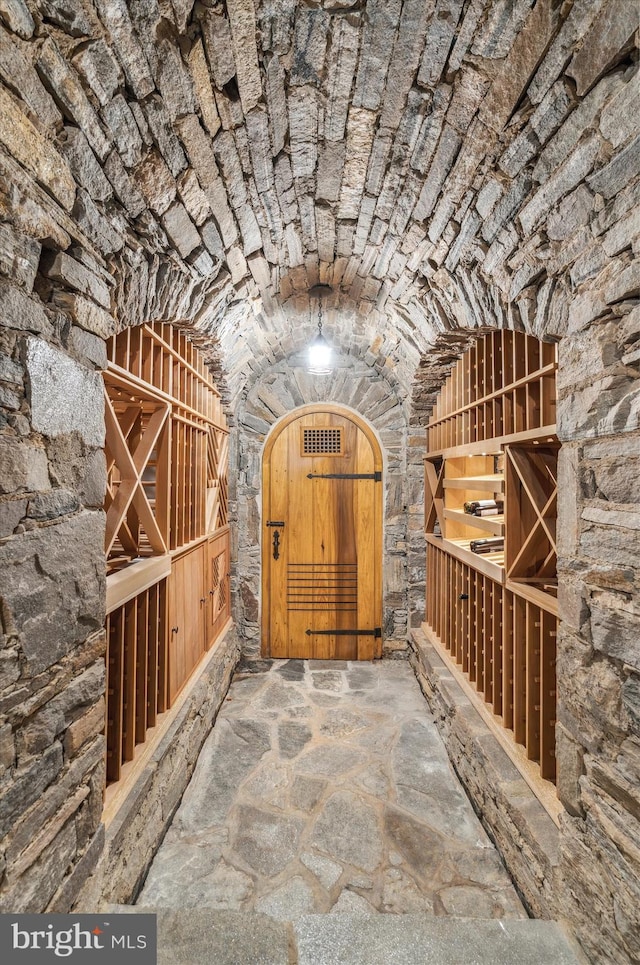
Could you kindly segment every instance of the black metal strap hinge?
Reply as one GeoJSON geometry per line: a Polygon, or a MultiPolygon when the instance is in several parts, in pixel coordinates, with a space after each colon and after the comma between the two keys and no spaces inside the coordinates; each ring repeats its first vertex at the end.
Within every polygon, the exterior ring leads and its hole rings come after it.
{"type": "Polygon", "coordinates": [[[366,474],[360,474],[356,473],[352,474],[342,474],[338,473],[332,474],[307,474],[308,479],[320,478],[327,479],[370,479],[379,482],[382,480],[382,471],[375,471],[377,472],[366,474]]]}
{"type": "Polygon", "coordinates": [[[373,629],[342,629],[316,630],[308,629],[304,632],[309,636],[314,635],[329,635],[352,636],[372,636],[376,638],[381,638],[382,634],[381,627],[377,627],[373,629]]]}

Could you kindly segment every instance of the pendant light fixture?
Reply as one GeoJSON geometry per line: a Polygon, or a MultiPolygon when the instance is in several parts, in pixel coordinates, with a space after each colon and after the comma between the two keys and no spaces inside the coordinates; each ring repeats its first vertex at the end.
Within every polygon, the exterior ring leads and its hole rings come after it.
{"type": "Polygon", "coordinates": [[[322,333],[322,298],[333,290],[327,285],[316,285],[309,291],[310,296],[318,298],[318,331],[308,347],[308,370],[311,374],[320,375],[330,374],[332,370],[331,360],[332,354],[332,348],[322,333]]]}

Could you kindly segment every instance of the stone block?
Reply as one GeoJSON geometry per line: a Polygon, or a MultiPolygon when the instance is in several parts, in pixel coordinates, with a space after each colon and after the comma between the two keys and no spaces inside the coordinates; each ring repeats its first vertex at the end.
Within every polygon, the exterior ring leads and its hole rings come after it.
{"type": "Polygon", "coordinates": [[[400,19],[401,5],[400,0],[374,0],[367,12],[368,16],[362,32],[362,54],[359,61],[352,103],[352,107],[378,111],[385,91],[385,80],[393,49],[389,39],[394,36],[400,19]]]}
{"type": "Polygon", "coordinates": [[[581,0],[573,5],[556,36],[550,45],[527,91],[531,103],[538,104],[552,85],[561,74],[580,38],[585,37],[604,0],[596,0],[596,4],[588,0],[581,0]]]}
{"type": "Polygon", "coordinates": [[[521,211],[518,218],[526,234],[530,234],[535,226],[551,208],[555,204],[584,180],[593,168],[600,150],[600,141],[598,135],[590,135],[575,149],[566,161],[539,189],[521,211]]]}
{"type": "Polygon", "coordinates": [[[640,107],[640,77],[637,72],[632,77],[610,101],[604,106],[600,118],[600,129],[604,137],[616,148],[633,138],[637,131],[637,118],[640,107]]]}
{"type": "MultiPolygon", "coordinates": [[[[147,121],[160,150],[174,178],[187,167],[187,160],[172,125],[161,99],[157,95],[147,99],[144,104],[144,109],[147,121]]],[[[197,117],[192,119],[197,123],[197,117]]]]}
{"type": "Polygon", "coordinates": [[[44,88],[33,66],[24,56],[16,44],[15,44],[4,31],[0,36],[0,74],[7,85],[21,98],[28,104],[36,118],[46,127],[53,128],[59,126],[62,121],[62,117],[49,93],[44,88]]]}
{"type": "Polygon", "coordinates": [[[640,207],[636,207],[625,217],[614,223],[604,236],[602,240],[602,245],[605,252],[610,258],[612,258],[627,248],[631,248],[633,243],[640,235],[640,207]]]}
{"type": "Polygon", "coordinates": [[[621,151],[615,155],[609,163],[594,174],[587,178],[587,183],[592,190],[606,198],[612,198],[632,181],[640,172],[640,133],[634,140],[621,151]]]}
{"type": "Polygon", "coordinates": [[[150,207],[156,214],[161,215],[165,213],[175,198],[176,194],[176,183],[163,158],[157,150],[152,150],[135,170],[134,175],[136,183],[140,189],[150,207]]]}
{"type": "Polygon", "coordinates": [[[479,110],[480,119],[496,133],[500,133],[528,85],[557,27],[559,10],[551,0],[537,3],[531,11],[499,69],[490,89],[479,110]]]}
{"type": "MultiPolygon", "coordinates": [[[[98,864],[101,855],[104,848],[105,836],[104,825],[100,825],[79,861],[74,865],[72,869],[56,892],[47,909],[48,913],[63,914],[69,914],[81,889],[98,864]]],[[[82,908],[78,912],[82,913],[86,910],[82,908]]]]}
{"type": "Polygon", "coordinates": [[[112,51],[102,38],[90,41],[81,47],[80,51],[73,56],[72,61],[73,65],[84,79],[89,90],[93,92],[102,106],[106,105],[113,97],[118,89],[122,85],[124,78],[121,68],[112,51]]]}
{"type": "Polygon", "coordinates": [[[640,25],[640,11],[634,0],[617,0],[613,3],[605,4],[594,21],[580,49],[573,57],[566,71],[567,75],[575,80],[578,97],[584,95],[603,74],[613,65],[640,25]]]}
{"type": "Polygon", "coordinates": [[[637,437],[628,440],[637,449],[621,453],[616,440],[610,440],[602,445],[596,456],[585,452],[581,475],[583,492],[586,497],[592,499],[598,497],[613,503],[633,504],[636,499],[638,479],[640,475],[640,459],[637,454],[640,450],[639,441],[637,437]]]}
{"type": "Polygon", "coordinates": [[[104,408],[102,380],[99,374],[91,371],[82,366],[56,348],[30,337],[27,343],[27,371],[29,383],[29,399],[31,407],[32,423],[35,430],[51,437],[77,432],[88,446],[102,447],[104,443],[104,408]]]}
{"type": "Polygon", "coordinates": [[[590,606],[591,618],[590,623],[592,644],[597,651],[627,664],[640,671],[640,643],[637,637],[637,624],[638,616],[624,595],[599,593],[592,601],[590,606]],[[610,605],[597,605],[599,600],[610,605]]]}
{"type": "Polygon", "coordinates": [[[172,243],[183,257],[187,256],[201,244],[201,238],[195,226],[189,217],[184,207],[180,202],[176,202],[169,209],[162,218],[162,223],[172,243]]]}
{"type": "MultiPolygon", "coordinates": [[[[84,362],[89,361],[97,368],[102,369],[106,368],[107,360],[104,339],[93,335],[81,328],[73,326],[69,337],[68,344],[69,349],[79,358],[84,362]]],[[[97,308],[91,303],[86,303],[93,308],[97,308]]]]}
{"type": "Polygon", "coordinates": [[[238,236],[238,230],[230,206],[225,186],[218,172],[218,168],[211,141],[200,125],[197,118],[192,116],[178,120],[177,127],[199,181],[207,197],[226,248],[234,244],[238,236]]]}
{"type": "Polygon", "coordinates": [[[85,134],[90,145],[102,162],[109,152],[109,145],[100,125],[97,115],[87,97],[78,78],[51,37],[48,37],[42,46],[36,66],[44,82],[50,90],[55,92],[57,100],[66,116],[77,124],[85,134]]]}
{"type": "Polygon", "coordinates": [[[357,218],[359,213],[376,126],[376,115],[372,111],[351,107],[347,123],[347,142],[344,168],[339,203],[338,214],[339,218],[357,218]]]}
{"type": "Polygon", "coordinates": [[[11,723],[5,723],[0,728],[0,774],[15,765],[15,759],[16,755],[15,748],[15,739],[11,723]]]}
{"type": "Polygon", "coordinates": [[[115,194],[131,217],[138,217],[146,207],[146,203],[142,195],[131,179],[118,152],[113,150],[104,164],[104,171],[112,186],[115,194]]]}
{"type": "Polygon", "coordinates": [[[65,129],[66,140],[61,144],[61,149],[78,184],[87,190],[94,200],[107,201],[113,194],[112,188],[94,154],[84,134],[79,128],[68,126],[65,129]]]}
{"type": "Polygon", "coordinates": [[[224,16],[210,9],[202,11],[201,23],[205,45],[210,66],[216,86],[221,89],[234,77],[236,70],[233,53],[233,44],[229,22],[224,16]]]}
{"type": "Polygon", "coordinates": [[[159,39],[154,48],[154,55],[157,55],[157,63],[154,68],[154,77],[168,113],[172,120],[179,116],[196,113],[196,98],[192,76],[184,60],[179,46],[171,39],[157,35],[159,39]]]}
{"type": "Polygon", "coordinates": [[[0,834],[4,837],[15,822],[28,807],[35,802],[42,793],[55,779],[62,769],[63,761],[62,747],[59,743],[55,743],[44,752],[39,759],[23,770],[15,772],[11,784],[3,790],[3,794],[0,800],[0,834]]]}
{"type": "Polygon", "coordinates": [[[136,97],[140,99],[144,98],[152,92],[155,86],[150,74],[148,63],[139,40],[132,25],[126,0],[97,0],[96,8],[101,20],[109,32],[113,44],[118,51],[118,57],[123,66],[126,77],[136,97]]]}
{"type": "MultiPolygon", "coordinates": [[[[47,706],[57,713],[62,715],[66,725],[75,720],[85,707],[93,709],[101,702],[105,689],[105,664],[101,661],[92,665],[70,681],[62,692],[52,699],[47,706]]],[[[82,742],[87,739],[87,734],[82,742]]]]}
{"type": "Polygon", "coordinates": [[[637,730],[640,725],[640,675],[629,672],[629,675],[623,684],[622,691],[622,698],[623,704],[634,728],[637,730]]]}
{"type": "Polygon", "coordinates": [[[257,105],[262,95],[262,89],[256,42],[256,16],[253,0],[228,0],[227,9],[231,30],[238,86],[243,110],[246,114],[257,105]]]}
{"type": "Polygon", "coordinates": [[[445,180],[454,163],[462,144],[462,140],[456,131],[452,128],[445,124],[432,161],[428,171],[428,177],[421,192],[414,210],[413,216],[415,220],[422,221],[432,213],[445,180]]]}
{"type": "Polygon", "coordinates": [[[11,494],[26,491],[36,491],[48,489],[50,485],[47,467],[47,457],[44,450],[12,437],[6,436],[0,436],[0,493],[11,494]]]}
{"type": "Polygon", "coordinates": [[[118,94],[102,108],[102,116],[111,133],[113,141],[119,152],[126,167],[131,168],[140,161],[142,154],[142,138],[134,117],[122,94],[118,94]]]}
{"type": "Polygon", "coordinates": [[[215,136],[219,131],[221,124],[211,83],[211,75],[204,51],[202,41],[198,40],[193,45],[189,54],[189,66],[195,89],[195,93],[199,103],[201,115],[205,125],[211,137],[215,136]]]}
{"type": "Polygon", "coordinates": [[[607,286],[604,291],[604,297],[605,301],[608,305],[617,303],[628,299],[637,298],[640,293],[640,262],[636,261],[627,266],[618,274],[613,279],[607,286]]]}
{"type": "Polygon", "coordinates": [[[23,499],[11,499],[7,501],[0,502],[0,540],[10,535],[14,532],[17,525],[22,521],[26,514],[27,504],[27,500],[23,499]]]}
{"type": "Polygon", "coordinates": [[[8,541],[0,549],[0,562],[3,568],[3,596],[8,617],[13,621],[30,672],[36,674],[54,664],[86,639],[88,633],[100,629],[104,620],[104,594],[105,574],[103,550],[104,520],[102,513],[83,512],[57,523],[8,541]]]}
{"type": "Polygon", "coordinates": [[[60,883],[61,869],[66,869],[72,864],[77,848],[76,834],[74,822],[70,819],[40,858],[15,882],[11,894],[0,900],[0,908],[4,913],[10,908],[12,912],[39,913],[44,912],[60,883]]]}
{"type": "Polygon", "coordinates": [[[0,0],[0,17],[9,28],[13,32],[23,39],[27,40],[31,38],[35,30],[35,25],[33,19],[26,3],[22,0],[0,0]]]}
{"type": "Polygon", "coordinates": [[[80,748],[89,740],[91,740],[103,731],[105,709],[104,698],[100,697],[99,701],[84,714],[69,725],[64,736],[63,744],[66,757],[74,757],[80,748]]]}
{"type": "Polygon", "coordinates": [[[326,13],[320,9],[299,8],[296,14],[290,75],[290,84],[295,85],[309,84],[319,87],[322,78],[328,39],[327,34],[329,23],[326,13]]]}
{"type": "Polygon", "coordinates": [[[72,212],[72,216],[80,229],[96,246],[101,253],[108,255],[118,251],[122,248],[124,243],[121,233],[112,226],[111,219],[102,214],[98,209],[89,195],[84,189],[80,188],[77,193],[76,199],[72,212]]]}
{"type": "Polygon", "coordinates": [[[59,27],[66,33],[75,38],[88,37],[97,25],[94,17],[90,19],[81,5],[75,0],[40,0],[40,8],[45,20],[59,27]]]}
{"type": "Polygon", "coordinates": [[[53,297],[54,304],[71,316],[75,325],[103,340],[113,335],[115,330],[115,322],[112,316],[93,302],[81,295],[62,291],[55,291],[53,297]]]}
{"type": "Polygon", "coordinates": [[[59,252],[52,257],[48,254],[43,260],[42,271],[49,278],[85,295],[89,296],[101,306],[106,309],[110,309],[111,299],[109,288],[90,268],[75,259],[65,252],[59,252]]]}
{"type": "Polygon", "coordinates": [[[580,778],[584,772],[584,749],[571,737],[562,724],[558,722],[555,729],[556,741],[557,786],[559,799],[570,814],[581,817],[583,813],[580,797],[580,778]]]}
{"type": "MultiPolygon", "coordinates": [[[[7,854],[10,862],[14,861],[28,848],[34,837],[34,828],[44,828],[51,820],[55,821],[58,814],[65,809],[68,801],[77,794],[83,784],[94,775],[100,772],[104,759],[104,740],[99,738],[80,751],[75,758],[68,762],[60,777],[45,790],[14,827],[7,849],[7,854]]],[[[82,801],[87,797],[85,793],[78,796],[82,801]]]]}
{"type": "Polygon", "coordinates": [[[32,291],[37,273],[41,249],[41,245],[36,241],[25,236],[8,224],[0,224],[0,273],[21,285],[29,291],[32,291]]]}
{"type": "Polygon", "coordinates": [[[79,502],[76,495],[65,490],[57,489],[44,493],[40,493],[29,501],[27,516],[38,521],[49,521],[76,512],[79,508],[79,502]]]}

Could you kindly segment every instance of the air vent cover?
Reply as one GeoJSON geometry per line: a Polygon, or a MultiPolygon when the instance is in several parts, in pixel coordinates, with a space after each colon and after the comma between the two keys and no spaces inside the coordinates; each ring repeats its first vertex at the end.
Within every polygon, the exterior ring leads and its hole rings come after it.
{"type": "Polygon", "coordinates": [[[342,427],[323,427],[319,428],[303,428],[302,433],[302,455],[310,456],[319,455],[342,455],[342,427]]]}

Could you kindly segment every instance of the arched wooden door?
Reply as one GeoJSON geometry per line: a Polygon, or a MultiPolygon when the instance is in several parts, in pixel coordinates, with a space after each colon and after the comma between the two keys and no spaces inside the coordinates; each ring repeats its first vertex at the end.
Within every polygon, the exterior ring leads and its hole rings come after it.
{"type": "Polygon", "coordinates": [[[337,406],[304,406],[283,419],[268,438],[263,457],[263,620],[263,653],[272,657],[366,660],[381,655],[382,452],[372,431],[356,414],[337,406]]]}

